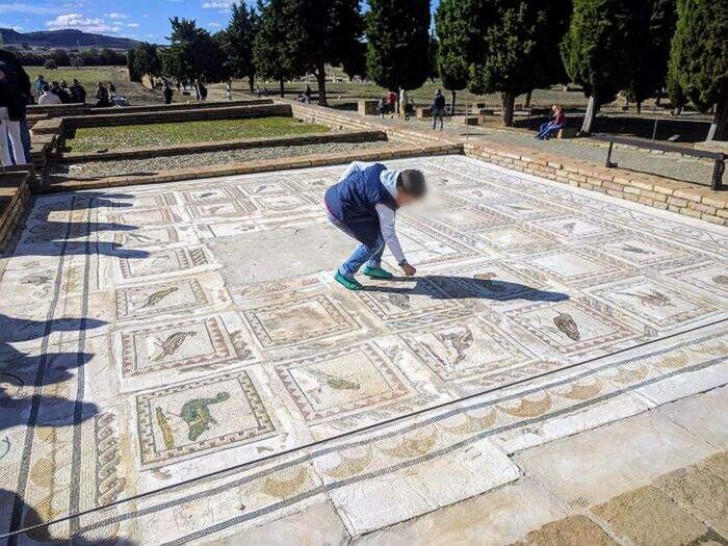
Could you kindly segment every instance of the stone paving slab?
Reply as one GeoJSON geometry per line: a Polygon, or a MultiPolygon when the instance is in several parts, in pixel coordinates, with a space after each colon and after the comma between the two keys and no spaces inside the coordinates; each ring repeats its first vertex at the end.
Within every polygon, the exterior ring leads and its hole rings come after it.
{"type": "MultiPolygon", "coordinates": [[[[506,454],[525,446],[513,439],[525,435],[536,446],[534,429],[552,430],[541,442],[613,421],[664,402],[639,391],[685,378],[702,390],[724,385],[725,344],[728,292],[721,279],[726,263],[726,230],[492,167],[460,156],[392,162],[395,166],[423,168],[433,188],[431,203],[400,218],[401,239],[422,276],[394,284],[372,283],[370,290],[357,294],[340,291],[328,270],[292,269],[289,276],[259,279],[231,274],[236,261],[235,239],[299,228],[323,241],[328,231],[321,197],[343,167],[282,172],[116,190],[57,194],[38,198],[15,248],[3,259],[0,373],[13,410],[0,416],[10,446],[1,459],[0,488],[18,495],[1,505],[0,533],[90,509],[89,514],[53,525],[44,536],[124,537],[150,543],[213,539],[289,515],[312,503],[330,502],[351,535],[424,514],[514,481],[519,473],[506,454]],[[390,510],[372,509],[362,491],[390,495],[411,492],[411,501],[390,510]],[[407,484],[392,492],[391,483],[407,484]]],[[[682,446],[688,432],[664,416],[654,416],[669,434],[664,441],[682,446]]],[[[696,440],[685,453],[686,464],[716,452],[715,447],[696,440]]],[[[296,255],[283,238],[277,243],[280,256],[296,255]]],[[[628,443],[641,431],[626,431],[614,441],[628,443]]],[[[687,385],[661,400],[693,394],[687,385]]]]}

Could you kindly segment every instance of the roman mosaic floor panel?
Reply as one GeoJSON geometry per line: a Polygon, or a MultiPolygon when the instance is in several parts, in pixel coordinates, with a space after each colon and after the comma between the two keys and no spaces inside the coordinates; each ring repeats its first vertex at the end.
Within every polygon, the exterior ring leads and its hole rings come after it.
{"type": "MultiPolygon", "coordinates": [[[[328,224],[320,199],[345,167],[326,168],[37,197],[13,248],[3,257],[0,290],[0,487],[0,535],[26,528],[9,543],[53,542],[72,536],[111,543],[122,538],[153,544],[211,540],[328,498],[351,533],[362,534],[513,481],[519,474],[507,454],[728,382],[728,231],[714,226],[452,156],[395,161],[392,166],[422,168],[432,188],[430,203],[402,214],[397,223],[404,249],[418,269],[417,278],[366,282],[368,290],[350,294],[333,282],[331,273],[354,245],[328,224]]],[[[388,253],[384,265],[396,269],[388,253]]]]}

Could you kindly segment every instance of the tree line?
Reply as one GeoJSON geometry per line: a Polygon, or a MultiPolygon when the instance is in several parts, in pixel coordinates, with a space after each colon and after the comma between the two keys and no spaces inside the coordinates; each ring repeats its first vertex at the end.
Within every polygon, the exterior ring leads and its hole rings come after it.
{"type": "Polygon", "coordinates": [[[412,90],[421,87],[429,77],[439,77],[455,101],[457,92],[466,89],[475,94],[499,93],[502,99],[504,125],[513,125],[515,98],[534,89],[571,81],[581,86],[589,100],[582,131],[590,133],[598,110],[622,92],[639,107],[647,98],[661,98],[665,88],[674,106],[681,108],[689,102],[702,112],[715,111],[709,139],[728,140],[728,0],[441,0],[432,20],[430,0],[368,0],[368,11],[363,14],[359,0],[259,0],[254,9],[242,2],[233,6],[228,28],[213,34],[184,19],[171,19],[170,46],[161,49],[144,43],[129,54],[130,73],[173,76],[182,79],[202,78],[218,82],[230,77],[247,78],[252,90],[256,78],[278,81],[283,94],[285,82],[311,73],[317,78],[319,103],[326,106],[326,66],[342,66],[347,74],[367,77],[388,90],[412,90]]]}
{"type": "Polygon", "coordinates": [[[123,66],[127,64],[127,52],[119,51],[106,48],[99,50],[95,49],[73,50],[58,49],[46,51],[27,51],[10,47],[6,49],[12,50],[23,66],[48,66],[52,68],[94,66],[123,66]]]}

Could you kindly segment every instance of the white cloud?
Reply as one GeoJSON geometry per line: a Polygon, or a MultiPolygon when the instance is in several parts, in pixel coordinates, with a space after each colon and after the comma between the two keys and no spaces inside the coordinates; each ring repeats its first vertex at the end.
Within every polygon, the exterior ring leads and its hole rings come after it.
{"type": "Polygon", "coordinates": [[[121,28],[117,25],[108,24],[103,18],[90,18],[78,13],[71,13],[58,15],[55,19],[46,23],[47,27],[52,30],[67,29],[75,29],[90,32],[118,32],[121,28]]]}
{"type": "Polygon", "coordinates": [[[221,26],[221,24],[217,22],[209,22],[208,25],[208,27],[215,28],[220,28],[221,26]]]}
{"type": "Polygon", "coordinates": [[[114,12],[106,14],[106,18],[118,20],[121,19],[126,19],[129,17],[126,15],[121,13],[114,12]]]}
{"type": "Polygon", "coordinates": [[[0,28],[8,28],[16,31],[19,32],[23,31],[24,27],[22,26],[17,25],[4,22],[0,21],[0,28]]]}
{"type": "Polygon", "coordinates": [[[125,27],[132,28],[138,28],[140,25],[137,23],[129,23],[125,25],[127,26],[125,27]]]}
{"type": "Polygon", "coordinates": [[[17,3],[7,3],[3,4],[0,4],[0,14],[15,13],[20,13],[36,15],[51,14],[59,13],[61,10],[56,7],[43,6],[39,6],[35,4],[17,3]]]}
{"type": "Polygon", "coordinates": [[[208,0],[202,3],[202,7],[206,9],[214,9],[222,11],[226,11],[229,10],[232,4],[235,3],[235,0],[208,0]]]}

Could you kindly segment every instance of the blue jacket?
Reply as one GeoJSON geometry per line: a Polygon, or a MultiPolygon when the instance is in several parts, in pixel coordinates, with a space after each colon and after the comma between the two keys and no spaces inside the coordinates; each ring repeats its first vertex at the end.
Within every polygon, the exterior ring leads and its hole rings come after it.
{"type": "Polygon", "coordinates": [[[382,172],[387,168],[381,164],[374,164],[359,172],[356,172],[328,189],[325,196],[325,203],[330,213],[350,230],[359,242],[368,246],[373,246],[381,234],[378,216],[376,210],[376,205],[381,203],[394,210],[398,208],[397,202],[380,180],[382,172]]]}

